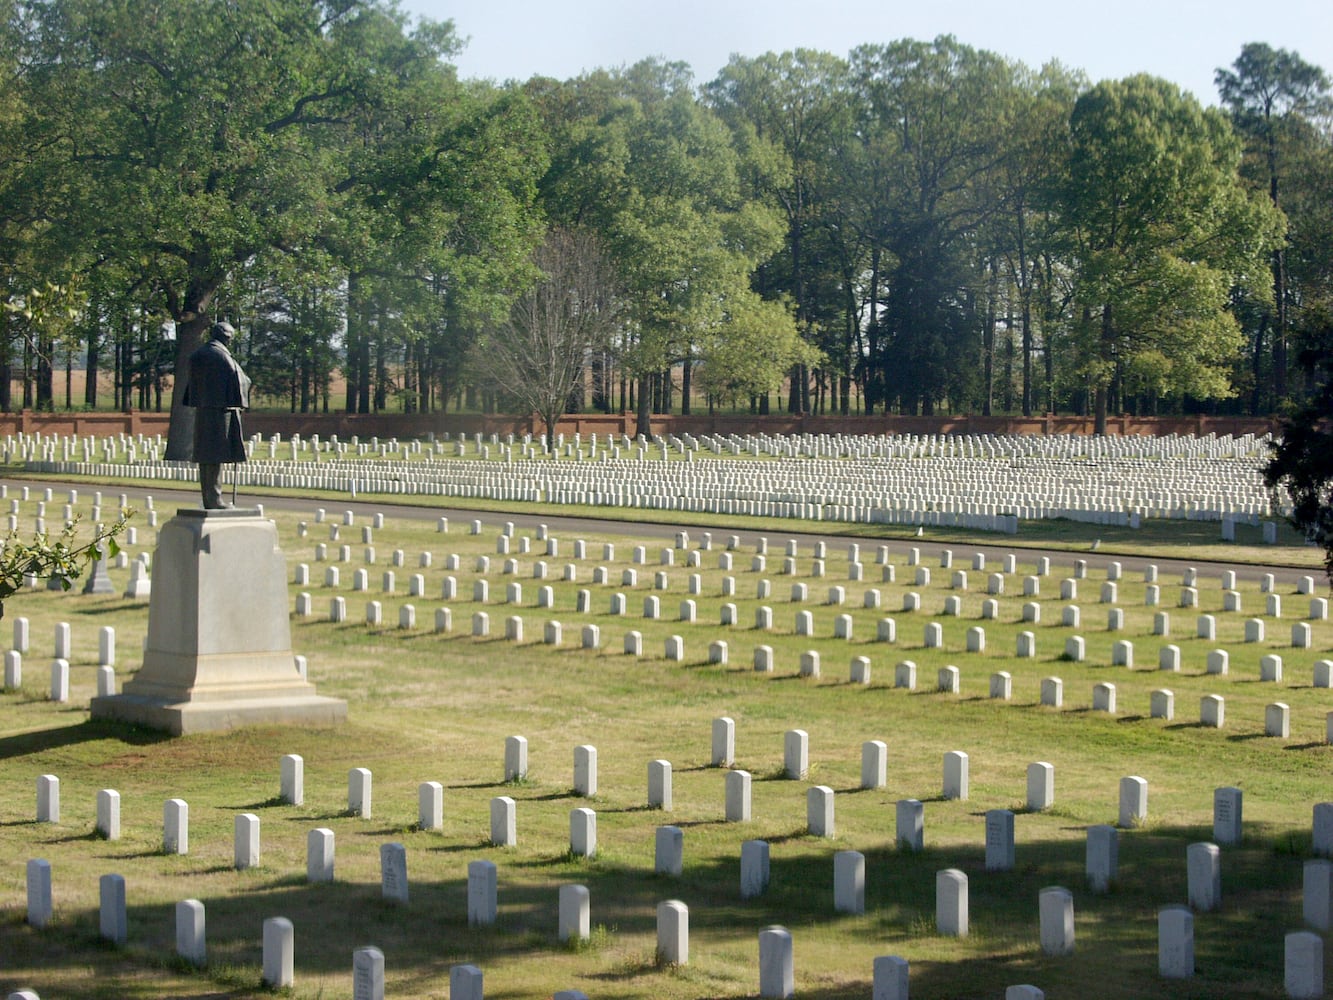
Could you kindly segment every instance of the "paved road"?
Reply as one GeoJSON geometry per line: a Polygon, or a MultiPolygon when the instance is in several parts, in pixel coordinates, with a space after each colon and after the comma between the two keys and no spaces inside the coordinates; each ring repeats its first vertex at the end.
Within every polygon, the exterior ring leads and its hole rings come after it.
{"type": "MultiPolygon", "coordinates": [[[[953,549],[956,568],[970,569],[972,552],[985,553],[988,566],[1012,552],[1024,560],[1049,553],[1053,577],[1071,576],[1075,559],[1086,560],[1090,571],[1104,570],[1109,561],[1119,561],[1125,574],[1139,574],[1147,564],[1156,563],[1163,587],[1177,583],[1186,567],[1197,566],[1202,576],[1216,578],[1226,569],[1236,570],[1238,580],[1255,582],[1270,571],[1278,582],[1292,586],[1302,576],[1315,575],[1317,591],[1326,583],[1315,570],[1215,562],[1202,555],[1198,560],[1183,560],[1007,546],[1003,542],[980,544],[894,538],[879,539],[833,534],[813,534],[787,528],[783,522],[774,522],[773,529],[761,532],[725,528],[712,531],[714,547],[721,547],[730,535],[739,535],[742,547],[751,551],[760,535],[768,537],[781,559],[782,545],[788,539],[798,539],[804,551],[821,539],[831,547],[859,543],[865,561],[881,543],[902,559],[911,547],[921,548],[923,565],[936,566],[941,549],[953,549]]],[[[476,518],[489,523],[512,521],[519,528],[531,529],[542,522],[561,535],[596,534],[621,534],[653,539],[673,539],[682,526],[651,521],[623,521],[547,513],[532,514],[418,506],[381,501],[273,496],[252,499],[270,509],[312,514],[320,505],[332,513],[350,510],[366,518],[379,511],[390,517],[433,521],[445,515],[456,525],[476,518]]],[[[62,484],[58,480],[6,480],[11,489],[28,486],[34,489],[79,490],[81,497],[100,489],[106,499],[126,495],[132,503],[150,494],[161,516],[176,506],[197,508],[200,499],[197,489],[181,490],[158,484],[139,486],[101,486],[88,482],[62,484]]],[[[696,543],[704,529],[692,526],[685,528],[696,543]]],[[[1174,601],[1167,598],[1162,606],[1169,609],[1174,601]]]]}

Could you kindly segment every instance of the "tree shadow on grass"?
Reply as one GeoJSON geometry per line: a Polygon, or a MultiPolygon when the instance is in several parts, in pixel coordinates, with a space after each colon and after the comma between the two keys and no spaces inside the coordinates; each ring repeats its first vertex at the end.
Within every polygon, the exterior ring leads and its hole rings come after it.
{"type": "MultiPolygon", "coordinates": [[[[584,862],[562,852],[527,861],[473,840],[451,849],[491,853],[499,866],[499,921],[488,927],[468,926],[466,876],[412,881],[409,905],[385,902],[378,880],[308,884],[296,873],[264,872],[243,892],[217,891],[205,883],[190,886],[207,908],[210,959],[219,970],[241,969],[259,979],[262,919],[281,913],[297,927],[298,966],[304,973],[350,978],[349,949],[367,941],[391,946],[396,968],[409,971],[425,996],[447,980],[449,965],[464,961],[486,966],[516,956],[535,963],[570,949],[557,938],[560,871],[590,889],[596,920],[610,935],[652,937],[657,903],[668,895],[688,901],[692,936],[706,947],[757,949],[757,931],[775,923],[791,928],[799,957],[803,937],[864,919],[881,942],[879,953],[912,957],[912,992],[927,996],[994,997],[1016,982],[1034,982],[1059,995],[1110,995],[1086,983],[1087,968],[1080,962],[1044,957],[1037,946],[1037,892],[1047,885],[1063,884],[1077,893],[1079,953],[1114,955],[1118,996],[1274,996],[1282,979],[1281,938],[1272,932],[1289,916],[1289,895],[1300,883],[1304,844],[1278,854],[1262,834],[1228,852],[1228,900],[1196,942],[1202,979],[1176,990],[1157,976],[1157,909],[1185,893],[1183,846],[1199,836],[1197,825],[1120,833],[1118,874],[1109,894],[1093,894],[1084,888],[1085,844],[1077,840],[1019,840],[1014,870],[986,872],[983,844],[905,852],[886,842],[865,848],[865,919],[833,913],[831,893],[832,849],[800,828],[765,839],[773,849],[768,889],[755,899],[740,899],[740,852],[688,865],[681,877],[663,877],[623,865],[584,862]],[[944,941],[933,930],[935,876],[942,868],[958,868],[968,875],[973,932],[992,942],[988,952],[953,961],[920,961],[944,941]],[[505,878],[507,868],[555,876],[537,881],[505,878]]],[[[72,948],[70,934],[21,935],[27,963],[84,967],[102,962],[95,938],[96,907],[64,917],[77,940],[72,948]]],[[[137,954],[169,956],[174,946],[174,912],[158,902],[135,905],[131,898],[129,920],[137,954]]],[[[799,996],[825,1000],[868,994],[872,969],[844,968],[837,981],[808,980],[798,964],[799,996]]],[[[640,951],[607,968],[594,959],[574,974],[580,980],[622,981],[673,974],[640,951]]],[[[0,925],[0,942],[19,937],[22,927],[0,925]]],[[[200,979],[198,996],[228,984],[200,979]]],[[[648,982],[635,995],[652,992],[648,982]]]]}

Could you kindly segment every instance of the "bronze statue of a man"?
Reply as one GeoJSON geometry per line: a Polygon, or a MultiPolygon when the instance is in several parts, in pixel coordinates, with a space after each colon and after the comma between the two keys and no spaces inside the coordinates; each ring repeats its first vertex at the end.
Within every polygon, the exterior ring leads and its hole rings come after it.
{"type": "Polygon", "coordinates": [[[240,414],[249,404],[250,380],[226,348],[236,331],[227,322],[217,322],[210,328],[210,340],[190,355],[187,381],[182,400],[183,405],[195,408],[193,458],[198,465],[204,509],[220,509],[230,505],[223,502],[220,481],[221,464],[247,461],[240,414]]]}

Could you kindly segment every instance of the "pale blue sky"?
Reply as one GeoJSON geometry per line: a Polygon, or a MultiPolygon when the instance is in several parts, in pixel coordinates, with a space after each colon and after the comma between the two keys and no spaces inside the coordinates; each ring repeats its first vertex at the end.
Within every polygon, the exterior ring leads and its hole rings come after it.
{"type": "Polygon", "coordinates": [[[1081,0],[789,0],[437,0],[399,0],[405,11],[439,20],[452,19],[460,35],[472,39],[456,61],[461,75],[502,80],[539,74],[565,79],[591,68],[628,65],[650,55],[688,62],[700,84],[714,77],[734,51],[746,56],[805,47],[846,55],[854,46],[909,37],[927,40],[944,33],[1036,67],[1054,58],[1096,80],[1149,72],[1174,81],[1207,103],[1216,103],[1213,70],[1233,62],[1245,41],[1292,49],[1333,75],[1333,0],[1106,0],[1094,3],[1081,0]]]}

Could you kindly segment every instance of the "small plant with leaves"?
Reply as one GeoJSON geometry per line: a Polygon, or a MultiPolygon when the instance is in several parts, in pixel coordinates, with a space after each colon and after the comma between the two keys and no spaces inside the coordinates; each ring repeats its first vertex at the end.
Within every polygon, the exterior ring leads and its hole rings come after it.
{"type": "Polygon", "coordinates": [[[25,577],[60,579],[63,589],[68,590],[87,565],[99,558],[114,558],[120,551],[116,539],[124,530],[134,511],[126,510],[110,525],[98,524],[91,539],[84,541],[78,537],[79,518],[72,520],[53,538],[46,532],[36,532],[31,542],[23,542],[16,532],[11,532],[0,549],[0,619],[4,613],[4,602],[24,586],[25,577]]]}

